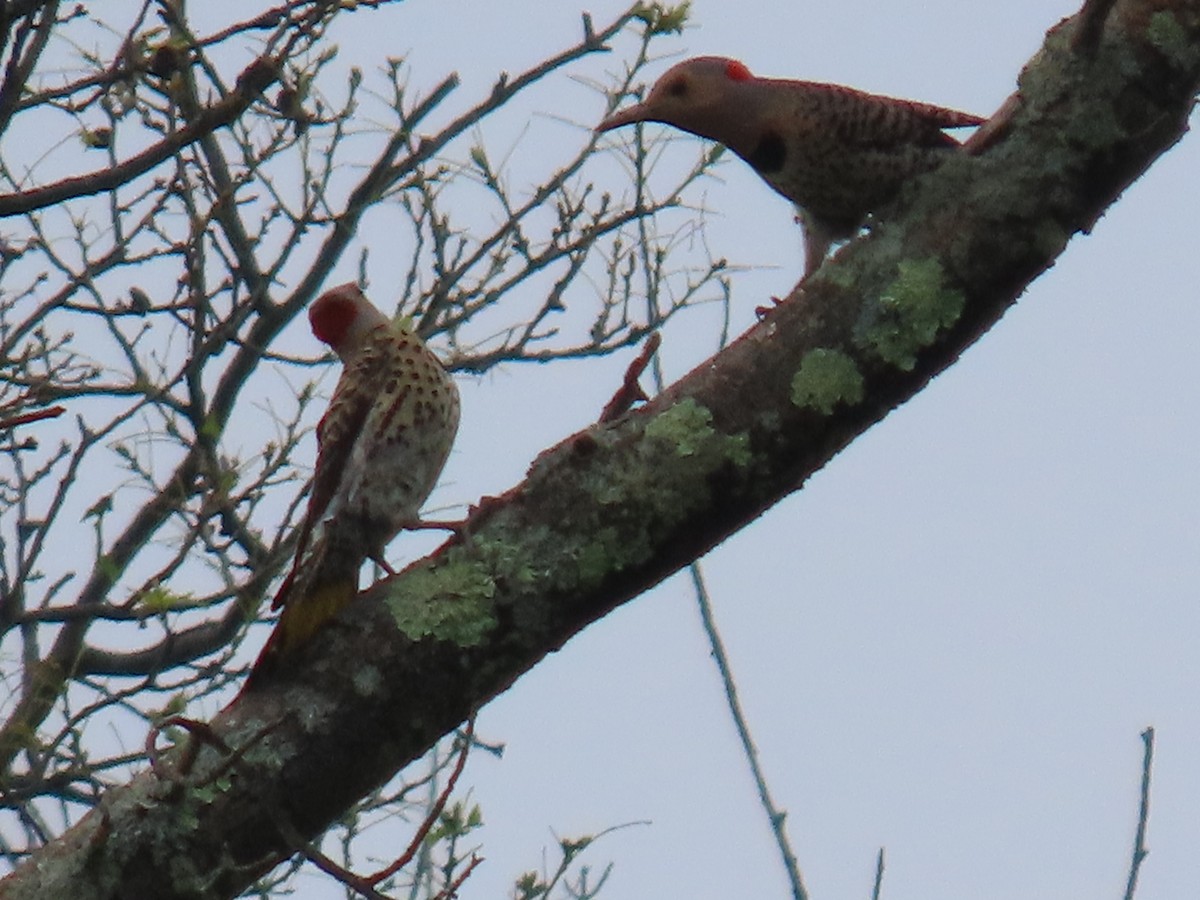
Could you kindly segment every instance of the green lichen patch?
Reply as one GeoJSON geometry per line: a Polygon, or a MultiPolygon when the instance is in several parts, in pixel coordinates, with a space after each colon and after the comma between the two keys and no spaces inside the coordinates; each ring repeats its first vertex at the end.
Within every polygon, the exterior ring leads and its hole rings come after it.
{"type": "Polygon", "coordinates": [[[452,560],[471,560],[480,565],[497,581],[521,588],[536,584],[545,573],[535,569],[528,560],[531,549],[536,548],[538,553],[544,552],[544,548],[558,542],[558,536],[550,529],[541,525],[529,527],[523,532],[521,544],[514,544],[497,531],[491,535],[472,535],[467,546],[452,550],[448,557],[452,560]]]}
{"type": "Polygon", "coordinates": [[[589,590],[595,587],[614,571],[622,569],[622,545],[619,532],[614,528],[600,528],[593,536],[593,539],[579,547],[575,562],[579,588],[589,590]]]}
{"type": "Polygon", "coordinates": [[[575,564],[569,568],[578,576],[580,586],[591,586],[611,574],[644,562],[654,551],[660,535],[710,502],[710,491],[721,478],[750,465],[752,456],[747,434],[728,435],[714,427],[712,412],[692,398],[683,398],[647,422],[641,440],[631,441],[617,433],[602,437],[596,463],[581,473],[577,484],[591,501],[579,509],[593,513],[581,532],[587,536],[560,548],[575,564]]]}
{"type": "Polygon", "coordinates": [[[1187,32],[1171,10],[1159,10],[1149,17],[1146,34],[1148,42],[1165,55],[1190,65],[1198,51],[1193,42],[1189,40],[1187,32]]]}
{"type": "Polygon", "coordinates": [[[713,428],[711,411],[697,403],[693,398],[685,398],[657,415],[645,428],[646,439],[670,445],[678,457],[703,457],[707,460],[720,463],[727,461],[741,468],[750,463],[748,440],[745,434],[721,435],[713,428]]]}
{"type": "Polygon", "coordinates": [[[900,261],[898,276],[881,294],[877,302],[868,309],[855,340],[860,346],[906,372],[915,366],[917,354],[934,341],[940,331],[953,325],[961,314],[966,301],[962,292],[946,286],[942,265],[935,259],[900,261]]]}
{"type": "Polygon", "coordinates": [[[445,563],[431,572],[411,571],[397,581],[388,602],[402,631],[413,639],[429,635],[470,645],[489,639],[496,625],[495,603],[504,601],[503,627],[538,634],[559,612],[548,608],[546,596],[558,597],[553,603],[571,603],[568,598],[591,591],[616,574],[646,562],[674,526],[709,501],[709,492],[749,464],[751,453],[747,434],[726,435],[714,427],[712,413],[693,399],[684,399],[643,424],[632,419],[617,427],[599,430],[556,451],[555,464],[544,460],[534,467],[523,500],[545,520],[534,527],[525,522],[519,533],[509,533],[509,510],[499,510],[481,529],[445,555],[445,563]]]}
{"type": "Polygon", "coordinates": [[[854,360],[842,351],[826,348],[816,348],[805,354],[791,384],[791,402],[801,408],[812,408],[825,415],[830,415],[837,404],[842,403],[852,407],[862,401],[864,394],[863,376],[854,360]]]}
{"type": "Polygon", "coordinates": [[[386,601],[400,630],[412,640],[428,637],[451,641],[465,647],[480,644],[496,625],[491,601],[495,593],[495,582],[480,565],[466,561],[456,562],[430,570],[415,570],[396,583],[386,601]]]}

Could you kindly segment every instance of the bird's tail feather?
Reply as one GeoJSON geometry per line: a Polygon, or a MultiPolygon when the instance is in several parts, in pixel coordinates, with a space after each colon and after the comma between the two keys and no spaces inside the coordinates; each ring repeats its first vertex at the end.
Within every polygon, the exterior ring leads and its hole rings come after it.
{"type": "Polygon", "coordinates": [[[355,573],[342,577],[324,580],[311,585],[304,595],[291,597],[253,667],[247,682],[248,687],[264,676],[276,670],[280,663],[293,655],[345,607],[353,600],[357,592],[355,573]]]}
{"type": "Polygon", "coordinates": [[[275,637],[282,654],[288,655],[312,638],[324,625],[341,611],[354,597],[357,591],[356,579],[353,574],[330,580],[325,580],[313,585],[303,598],[291,601],[282,613],[276,628],[275,637]]]}

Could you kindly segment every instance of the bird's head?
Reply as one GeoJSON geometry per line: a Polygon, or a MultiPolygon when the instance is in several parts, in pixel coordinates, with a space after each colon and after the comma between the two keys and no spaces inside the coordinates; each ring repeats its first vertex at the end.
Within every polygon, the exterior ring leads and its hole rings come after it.
{"type": "Polygon", "coordinates": [[[737,131],[753,111],[754,93],[745,89],[758,81],[743,63],[728,58],[707,56],[693,58],[676,64],[657,81],[644,101],[619,111],[602,121],[595,131],[601,132],[637,122],[660,122],[733,146],[737,139],[737,131]]]}
{"type": "Polygon", "coordinates": [[[348,283],[326,291],[311,306],[308,314],[313,333],[320,340],[326,343],[344,360],[361,346],[372,330],[388,324],[388,318],[370,303],[355,283],[348,283]]]}

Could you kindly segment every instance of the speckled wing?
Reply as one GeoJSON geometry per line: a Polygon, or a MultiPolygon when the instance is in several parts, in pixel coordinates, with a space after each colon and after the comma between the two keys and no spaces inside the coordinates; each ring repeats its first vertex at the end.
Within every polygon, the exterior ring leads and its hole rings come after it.
{"type": "MultiPolygon", "coordinates": [[[[373,399],[370,389],[370,369],[381,365],[378,353],[371,353],[369,344],[351,366],[344,369],[332,395],[330,405],[317,425],[318,454],[306,513],[297,543],[295,560],[297,568],[304,558],[315,527],[323,519],[332,499],[338,491],[341,475],[350,456],[353,444],[368,417],[373,399]]],[[[277,608],[285,603],[282,590],[272,605],[277,608]]]]}

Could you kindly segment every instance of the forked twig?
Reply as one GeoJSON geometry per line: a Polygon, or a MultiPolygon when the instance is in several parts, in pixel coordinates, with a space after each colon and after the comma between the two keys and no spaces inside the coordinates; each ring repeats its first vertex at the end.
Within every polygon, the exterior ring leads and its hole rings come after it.
{"type": "Polygon", "coordinates": [[[651,359],[660,346],[661,338],[659,332],[653,332],[648,336],[640,353],[627,369],[621,386],[603,409],[598,421],[602,423],[613,421],[631,408],[634,403],[648,399],[638,380],[649,364],[651,359]]]}
{"type": "MultiPolygon", "coordinates": [[[[371,875],[360,875],[341,865],[323,853],[310,841],[301,835],[282,810],[276,809],[275,822],[280,834],[293,849],[322,871],[369,900],[393,900],[377,889],[378,884],[402,869],[412,861],[430,831],[440,816],[464,768],[474,734],[474,714],[468,720],[461,739],[462,743],[458,758],[444,788],[430,809],[403,853],[393,863],[371,875]]],[[[473,855],[464,870],[441,892],[433,900],[449,900],[455,896],[459,887],[482,861],[482,857],[473,855]]]]}
{"type": "Polygon", "coordinates": [[[444,788],[410,842],[409,846],[401,856],[388,866],[365,879],[372,887],[394,874],[410,862],[446,805],[465,766],[474,734],[474,714],[468,721],[462,737],[462,747],[454,768],[451,772],[444,788]]]}

